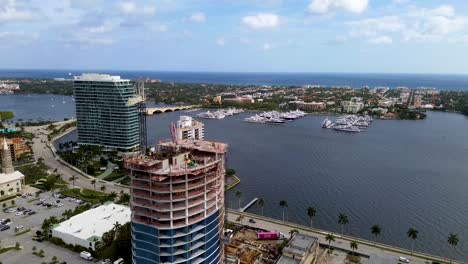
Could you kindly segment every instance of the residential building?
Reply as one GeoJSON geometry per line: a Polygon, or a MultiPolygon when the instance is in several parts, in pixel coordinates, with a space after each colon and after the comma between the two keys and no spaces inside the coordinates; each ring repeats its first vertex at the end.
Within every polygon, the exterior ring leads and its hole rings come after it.
{"type": "Polygon", "coordinates": [[[107,203],[74,216],[67,220],[57,225],[50,231],[52,236],[60,238],[67,244],[78,245],[88,248],[90,250],[94,251],[96,243],[101,240],[103,234],[113,229],[116,223],[123,225],[130,222],[131,216],[130,207],[112,203],[107,203]]]}
{"type": "Polygon", "coordinates": [[[172,123],[171,125],[173,141],[176,142],[184,140],[204,140],[204,124],[201,122],[193,120],[193,118],[189,116],[180,116],[180,119],[176,123],[172,123]]]}
{"type": "Polygon", "coordinates": [[[296,233],[291,239],[283,250],[282,255],[276,263],[277,264],[316,264],[319,252],[319,238],[308,235],[299,233],[296,233]]]}
{"type": "Polygon", "coordinates": [[[82,74],[84,75],[74,77],[74,90],[77,120],[78,140],[78,145],[95,145],[104,147],[107,150],[115,150],[126,152],[138,150],[143,139],[140,129],[140,125],[144,120],[143,112],[141,108],[144,107],[144,95],[141,90],[136,88],[129,80],[120,78],[120,76],[114,76],[102,74],[82,74]]]}
{"type": "Polygon", "coordinates": [[[224,221],[224,157],[228,147],[227,144],[215,142],[196,140],[185,140],[176,142],[162,142],[158,145],[159,151],[155,153],[149,153],[145,156],[125,160],[125,166],[131,179],[132,241],[132,256],[134,264],[184,263],[222,263],[223,249],[221,238],[224,221]]]}
{"type": "Polygon", "coordinates": [[[22,189],[25,183],[24,180],[24,176],[20,171],[15,171],[13,165],[11,156],[11,152],[9,149],[6,138],[4,138],[3,143],[2,154],[3,152],[2,159],[2,173],[0,173],[0,198],[4,198],[6,197],[15,195],[22,192],[22,189]]]}
{"type": "Polygon", "coordinates": [[[318,111],[326,109],[326,103],[322,102],[310,102],[308,103],[303,102],[296,104],[298,108],[299,109],[305,111],[318,111]]]}
{"type": "Polygon", "coordinates": [[[391,100],[386,99],[382,100],[378,100],[378,105],[379,107],[388,108],[394,105],[394,102],[391,100]]]}
{"type": "MultiPolygon", "coordinates": [[[[7,139],[7,143],[12,161],[16,161],[21,155],[26,154],[30,154],[31,152],[30,148],[24,143],[24,140],[18,137],[14,137],[16,138],[7,139]]],[[[0,152],[0,160],[2,160],[3,156],[3,152],[0,152]]]]}
{"type": "Polygon", "coordinates": [[[341,102],[342,110],[343,112],[350,113],[356,113],[360,111],[364,108],[364,103],[359,101],[343,101],[341,102]]]}
{"type": "Polygon", "coordinates": [[[254,103],[255,101],[252,97],[251,95],[243,95],[245,96],[230,98],[224,98],[223,101],[227,103],[254,103]]]}

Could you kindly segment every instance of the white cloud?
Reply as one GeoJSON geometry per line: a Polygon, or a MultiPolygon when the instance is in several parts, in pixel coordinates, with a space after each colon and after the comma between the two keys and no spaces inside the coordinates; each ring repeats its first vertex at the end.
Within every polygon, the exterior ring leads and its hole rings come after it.
{"type": "Polygon", "coordinates": [[[350,34],[355,37],[360,36],[374,36],[378,35],[383,32],[396,32],[401,31],[404,27],[403,21],[399,17],[395,16],[385,16],[385,17],[365,19],[356,21],[347,22],[346,25],[350,26],[351,30],[350,34]]]}
{"type": "Polygon", "coordinates": [[[218,38],[216,41],[216,44],[220,46],[224,46],[226,44],[226,40],[225,39],[221,37],[222,38],[218,38]]]}
{"type": "Polygon", "coordinates": [[[88,27],[83,28],[83,32],[84,31],[88,33],[95,34],[99,34],[108,32],[112,31],[113,27],[111,23],[109,22],[107,22],[103,24],[98,26],[88,27]]]}
{"type": "Polygon", "coordinates": [[[15,4],[15,1],[6,1],[6,5],[0,6],[0,23],[13,22],[19,22],[32,21],[37,19],[38,17],[36,14],[31,11],[26,9],[22,9],[18,8],[15,4]]]}
{"type": "Polygon", "coordinates": [[[340,10],[359,14],[363,12],[367,9],[368,5],[368,0],[312,0],[307,8],[309,12],[319,14],[325,14],[340,10]]]}
{"type": "Polygon", "coordinates": [[[242,23],[247,26],[253,29],[273,28],[278,26],[280,21],[279,16],[275,14],[269,13],[258,13],[257,15],[251,16],[246,16],[242,18],[242,23]]]}
{"type": "Polygon", "coordinates": [[[267,51],[271,49],[271,44],[267,43],[264,43],[262,47],[263,49],[263,50],[267,51]]]}
{"type": "Polygon", "coordinates": [[[121,12],[125,14],[134,15],[152,15],[156,12],[156,8],[148,6],[142,7],[137,6],[136,2],[130,1],[125,1],[117,3],[117,6],[120,11],[121,12]]]}
{"type": "MultiPolygon", "coordinates": [[[[28,44],[38,39],[40,34],[36,33],[29,33],[22,31],[12,32],[14,31],[2,31],[4,32],[0,32],[0,40],[4,43],[13,43],[28,44]]],[[[2,44],[1,42],[0,45],[2,44]]]]}
{"type": "Polygon", "coordinates": [[[193,14],[189,17],[189,19],[190,21],[200,23],[205,21],[206,19],[206,17],[204,13],[202,12],[197,12],[193,14]]]}
{"type": "Polygon", "coordinates": [[[369,42],[372,44],[391,44],[393,42],[392,38],[391,38],[387,36],[377,36],[379,37],[374,37],[369,39],[369,42]]]}
{"type": "Polygon", "coordinates": [[[447,5],[443,5],[432,9],[413,8],[411,11],[397,15],[366,19],[348,22],[345,24],[350,27],[349,35],[352,37],[367,37],[370,43],[383,42],[388,43],[388,39],[381,37],[386,36],[391,39],[396,37],[400,37],[407,41],[415,40],[418,41],[439,41],[446,40],[455,33],[463,32],[468,26],[468,16],[458,16],[452,6],[447,5]]]}

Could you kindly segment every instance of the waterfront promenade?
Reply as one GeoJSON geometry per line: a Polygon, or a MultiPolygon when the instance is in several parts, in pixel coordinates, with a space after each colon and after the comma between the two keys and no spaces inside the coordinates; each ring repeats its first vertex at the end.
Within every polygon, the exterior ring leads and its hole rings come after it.
{"type": "MultiPolygon", "coordinates": [[[[228,221],[235,223],[240,223],[237,219],[241,216],[243,216],[241,225],[273,231],[278,231],[284,234],[288,237],[290,230],[297,230],[301,233],[308,234],[319,238],[321,244],[329,244],[325,239],[326,235],[332,233],[335,237],[335,242],[330,243],[332,247],[338,248],[343,250],[352,251],[350,247],[350,242],[355,240],[358,244],[358,248],[356,252],[367,256],[376,255],[384,259],[393,260],[398,263],[398,257],[403,257],[411,259],[411,263],[420,264],[432,263],[432,261],[443,263],[450,263],[448,259],[419,252],[414,252],[412,256],[410,250],[400,248],[389,245],[358,238],[334,233],[327,231],[287,222],[271,218],[243,212],[230,209],[226,209],[228,221]],[[249,222],[249,219],[254,219],[255,223],[249,222]]],[[[452,263],[457,264],[461,264],[462,262],[453,260],[452,263]]]]}

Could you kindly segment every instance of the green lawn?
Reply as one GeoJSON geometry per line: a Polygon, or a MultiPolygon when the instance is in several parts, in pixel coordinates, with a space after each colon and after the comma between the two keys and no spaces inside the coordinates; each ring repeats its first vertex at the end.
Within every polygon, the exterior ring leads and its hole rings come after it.
{"type": "Polygon", "coordinates": [[[7,111],[4,111],[0,112],[0,120],[5,120],[13,118],[14,116],[13,112],[7,111]]]}
{"type": "Polygon", "coordinates": [[[14,250],[15,248],[15,246],[10,246],[8,247],[0,248],[0,254],[7,252],[11,250],[14,250]]]}
{"type": "Polygon", "coordinates": [[[112,181],[120,178],[125,176],[125,174],[121,172],[117,171],[113,171],[111,174],[104,178],[104,180],[108,181],[112,181]]]}
{"type": "Polygon", "coordinates": [[[74,188],[75,189],[70,189],[62,191],[60,192],[64,195],[70,197],[76,198],[94,204],[99,203],[103,203],[107,201],[111,200],[110,195],[105,193],[92,190],[88,189],[84,189],[74,188]]]}

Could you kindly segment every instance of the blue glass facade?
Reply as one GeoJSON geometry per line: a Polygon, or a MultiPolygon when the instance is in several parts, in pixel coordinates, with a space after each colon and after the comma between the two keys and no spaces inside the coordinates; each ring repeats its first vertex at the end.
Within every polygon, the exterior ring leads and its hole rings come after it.
{"type": "Polygon", "coordinates": [[[216,263],[220,262],[221,243],[219,235],[220,230],[219,211],[218,209],[213,214],[202,220],[191,225],[174,229],[159,229],[148,225],[132,222],[132,244],[133,264],[149,264],[172,263],[198,264],[202,263],[207,264],[216,263]]]}

